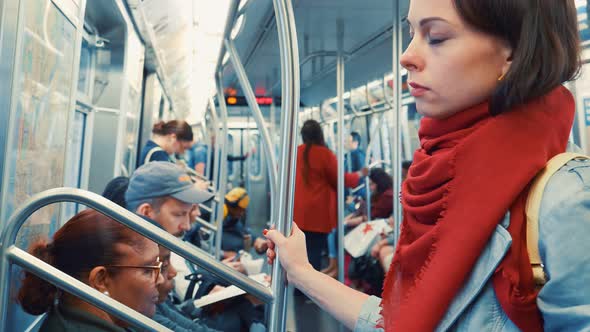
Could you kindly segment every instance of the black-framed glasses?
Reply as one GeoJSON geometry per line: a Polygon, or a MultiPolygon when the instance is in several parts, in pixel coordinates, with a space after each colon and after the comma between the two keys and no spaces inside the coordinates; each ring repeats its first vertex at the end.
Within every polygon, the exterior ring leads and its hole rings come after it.
{"type": "Polygon", "coordinates": [[[161,274],[163,262],[160,262],[159,257],[158,257],[156,261],[156,265],[109,265],[104,267],[109,268],[131,268],[146,269],[150,269],[152,270],[152,274],[153,282],[156,283],[158,279],[160,274],[161,274]]]}

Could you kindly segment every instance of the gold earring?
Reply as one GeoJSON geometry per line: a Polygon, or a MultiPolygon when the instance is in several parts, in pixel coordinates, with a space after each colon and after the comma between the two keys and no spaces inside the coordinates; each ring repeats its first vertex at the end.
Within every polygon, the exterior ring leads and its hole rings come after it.
{"type": "Polygon", "coordinates": [[[499,76],[498,81],[502,81],[504,78],[505,77],[505,73],[502,73],[500,77],[499,76]]]}

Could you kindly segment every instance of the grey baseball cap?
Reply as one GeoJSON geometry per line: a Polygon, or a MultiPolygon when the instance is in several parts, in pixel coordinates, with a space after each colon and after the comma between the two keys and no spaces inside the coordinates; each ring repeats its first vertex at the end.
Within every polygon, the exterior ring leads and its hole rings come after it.
{"type": "Polygon", "coordinates": [[[125,194],[125,198],[128,203],[135,202],[146,199],[164,197],[170,196],[183,202],[193,204],[197,204],[207,202],[213,198],[214,194],[197,188],[190,177],[182,167],[170,162],[155,161],[147,163],[136,170],[132,176],[127,190],[125,194]]]}

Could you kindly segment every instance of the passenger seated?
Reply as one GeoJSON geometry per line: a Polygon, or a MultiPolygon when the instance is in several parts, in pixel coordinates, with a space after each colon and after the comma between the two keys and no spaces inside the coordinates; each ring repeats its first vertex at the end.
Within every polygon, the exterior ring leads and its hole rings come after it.
{"type": "MultiPolygon", "coordinates": [[[[213,199],[213,194],[198,189],[190,180],[182,168],[174,164],[165,162],[151,162],[137,169],[132,176],[125,195],[128,209],[138,214],[152,219],[162,226],[166,231],[178,237],[182,236],[190,227],[191,213],[195,216],[199,214],[198,204],[213,199]]],[[[237,326],[232,324],[243,309],[227,306],[223,313],[207,314],[204,321],[209,326],[219,330],[230,331],[239,330],[240,326],[250,327],[255,321],[246,321],[239,317],[237,326]]],[[[175,287],[176,293],[180,298],[184,299],[190,284],[186,277],[193,274],[190,268],[199,268],[178,255],[171,253],[171,263],[177,272],[175,279],[175,287]]],[[[238,262],[231,262],[229,258],[225,263],[229,266],[239,271],[244,271],[238,262]]],[[[239,304],[251,309],[252,305],[247,301],[242,299],[239,304]]],[[[202,274],[211,275],[213,285],[220,280],[203,270],[202,274]]],[[[212,289],[218,289],[214,285],[212,289]]]]}
{"type": "Polygon", "coordinates": [[[106,186],[103,192],[102,196],[108,199],[122,207],[126,208],[125,193],[129,184],[129,177],[124,176],[120,176],[111,180],[106,186]]]}
{"type": "Polygon", "coordinates": [[[218,331],[208,327],[197,319],[194,321],[184,312],[179,309],[174,303],[170,296],[174,286],[174,279],[177,274],[176,270],[170,262],[171,253],[170,250],[160,245],[160,260],[162,263],[162,274],[164,281],[158,287],[159,297],[154,320],[166,327],[176,332],[213,332],[218,331]]]}
{"type": "MultiPolygon", "coordinates": [[[[157,286],[163,282],[160,272],[161,266],[157,244],[101,213],[88,209],[77,214],[55,233],[51,242],[39,241],[31,246],[30,252],[47,263],[119,302],[148,317],[152,317],[155,313],[158,296],[157,286]]],[[[26,272],[18,295],[18,301],[26,312],[35,315],[48,314],[39,331],[43,332],[56,331],[94,331],[125,332],[130,325],[115,316],[91,305],[43,280],[31,273],[26,272]]]]}
{"type": "MultiPolygon", "coordinates": [[[[369,179],[369,188],[371,192],[371,219],[387,218],[391,215],[393,208],[393,184],[391,176],[381,168],[375,168],[370,170],[369,179]]],[[[357,226],[363,222],[367,221],[367,211],[366,206],[359,208],[359,209],[345,218],[344,222],[346,226],[351,227],[357,226]]]]}
{"type": "MultiPolygon", "coordinates": [[[[389,234],[382,234],[382,239],[373,246],[371,250],[371,256],[378,259],[384,271],[387,272],[391,263],[393,257],[394,249],[394,238],[389,234]]],[[[389,225],[393,228],[395,225],[393,217],[390,217],[388,220],[389,225]]]]}
{"type": "MultiPolygon", "coordinates": [[[[383,238],[376,244],[375,244],[371,250],[371,256],[378,259],[384,271],[388,272],[391,262],[393,258],[394,250],[394,237],[388,234],[383,234],[383,238]]],[[[405,180],[409,169],[413,161],[404,161],[402,164],[402,180],[405,180]]],[[[390,217],[388,220],[389,225],[393,228],[396,227],[393,217],[390,217]]]]}
{"type": "Polygon", "coordinates": [[[222,257],[226,258],[235,256],[238,251],[246,249],[247,252],[252,244],[252,235],[245,224],[246,210],[249,204],[249,197],[247,192],[244,188],[238,187],[233,189],[225,195],[222,244],[221,246],[224,253],[222,257]]]}

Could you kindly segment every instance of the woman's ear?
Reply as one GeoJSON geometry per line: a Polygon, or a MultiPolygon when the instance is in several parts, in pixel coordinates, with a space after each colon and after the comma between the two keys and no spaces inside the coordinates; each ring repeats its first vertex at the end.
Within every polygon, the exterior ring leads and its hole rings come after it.
{"type": "Polygon", "coordinates": [[[501,76],[502,78],[506,76],[506,75],[510,69],[513,61],[513,50],[511,46],[510,46],[508,42],[502,42],[501,51],[503,62],[501,76]]]}
{"type": "Polygon", "coordinates": [[[102,293],[108,292],[109,287],[111,282],[108,273],[107,269],[103,266],[99,266],[94,268],[90,271],[88,279],[88,283],[91,287],[96,289],[102,293]]]}

